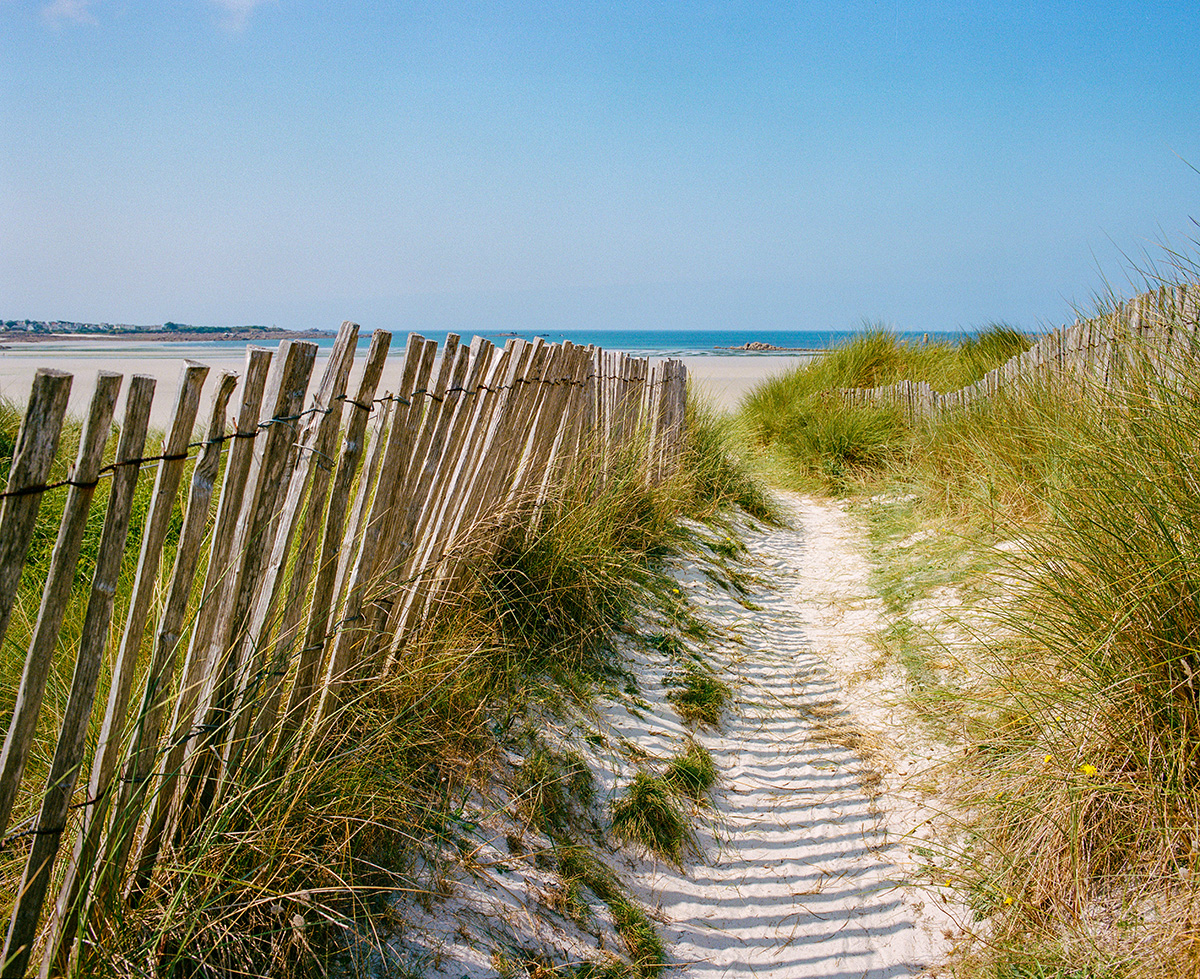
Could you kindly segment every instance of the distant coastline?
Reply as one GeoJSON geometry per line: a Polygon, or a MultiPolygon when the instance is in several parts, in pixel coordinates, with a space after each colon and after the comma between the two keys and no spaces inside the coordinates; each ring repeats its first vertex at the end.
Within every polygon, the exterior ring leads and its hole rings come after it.
{"type": "Polygon", "coordinates": [[[0,322],[0,344],[19,343],[34,343],[67,340],[142,341],[165,342],[225,341],[276,341],[284,339],[322,339],[335,337],[334,331],[320,330],[291,330],[257,325],[223,328],[171,323],[146,326],[119,324],[95,324],[58,321],[8,320],[0,322]]]}

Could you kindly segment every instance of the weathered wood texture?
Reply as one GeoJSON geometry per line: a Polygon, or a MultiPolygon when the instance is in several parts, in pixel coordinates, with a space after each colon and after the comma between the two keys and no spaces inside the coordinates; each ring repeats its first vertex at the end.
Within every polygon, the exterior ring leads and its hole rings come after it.
{"type": "Polygon", "coordinates": [[[119,374],[100,372],[81,439],[72,477],[33,635],[28,650],[12,717],[0,759],[0,839],[6,832],[39,714],[54,651],[67,607],[93,496],[98,482],[104,448],[110,432],[111,420],[122,378],[119,374]]]}
{"type": "MultiPolygon", "coordinates": [[[[347,695],[390,668],[504,533],[523,527],[580,458],[599,482],[644,438],[648,480],[669,475],[682,446],[686,377],[679,361],[657,364],[592,348],[512,340],[501,352],[479,337],[467,346],[449,335],[436,370],[437,343],[410,334],[396,391],[376,398],[392,335],[377,331],[351,389],[359,327],[342,325],[321,380],[307,396],[316,345],[285,341],[276,352],[250,347],[229,435],[226,414],[238,378],[226,372],[211,380],[211,405],[200,441],[191,442],[207,367],[186,365],[173,420],[159,455],[143,456],[154,379],[133,378],[114,463],[102,465],[121,376],[101,372],[68,482],[36,623],[18,619],[27,655],[0,762],[0,839],[17,812],[22,820],[2,844],[30,847],[15,909],[5,937],[3,977],[23,975],[40,947],[42,976],[87,972],[85,935],[97,935],[121,902],[138,903],[167,852],[186,857],[190,836],[227,798],[296,763],[298,745],[335,722],[347,695]],[[48,773],[26,771],[98,483],[107,474],[113,481],[75,659],[70,693],[48,773]],[[158,473],[146,499],[136,568],[122,630],[109,628],[141,471],[152,464],[158,473]],[[104,708],[91,748],[87,729],[97,700],[104,708]],[[56,861],[63,835],[75,842],[68,860],[56,861]],[[55,894],[53,914],[45,915],[46,897],[55,894]]],[[[43,499],[57,454],[71,375],[43,370],[37,375],[0,506],[0,638],[8,624],[43,499]]]]}
{"type": "Polygon", "coordinates": [[[33,534],[44,487],[56,454],[73,376],[64,372],[40,368],[35,376],[30,397],[14,451],[4,498],[0,507],[0,643],[4,640],[26,555],[33,534]]]}
{"type": "Polygon", "coordinates": [[[66,709],[32,833],[33,841],[0,958],[5,979],[24,976],[52,875],[77,776],[83,764],[87,730],[108,637],[121,563],[128,532],[155,383],[153,378],[135,375],[130,387],[105,520],[66,709]]]}
{"type": "Polygon", "coordinates": [[[1194,364],[1200,348],[1200,289],[1195,285],[1165,286],[1116,304],[1109,311],[1041,336],[1033,346],[964,388],[944,394],[933,390],[927,384],[908,381],[870,389],[843,389],[838,394],[850,405],[898,408],[911,420],[962,410],[1002,393],[1016,392],[1032,384],[1072,384],[1085,388],[1111,389],[1132,371],[1151,372],[1167,384],[1177,377],[1184,363],[1194,364]]]}

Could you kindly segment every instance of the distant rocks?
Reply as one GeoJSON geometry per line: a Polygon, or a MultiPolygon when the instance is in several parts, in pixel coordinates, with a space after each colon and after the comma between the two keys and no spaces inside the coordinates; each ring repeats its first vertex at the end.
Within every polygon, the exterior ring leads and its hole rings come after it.
{"type": "Polygon", "coordinates": [[[808,352],[808,348],[797,348],[781,347],[768,343],[760,341],[752,341],[738,346],[728,347],[717,347],[716,349],[735,351],[758,352],[808,352]]]}

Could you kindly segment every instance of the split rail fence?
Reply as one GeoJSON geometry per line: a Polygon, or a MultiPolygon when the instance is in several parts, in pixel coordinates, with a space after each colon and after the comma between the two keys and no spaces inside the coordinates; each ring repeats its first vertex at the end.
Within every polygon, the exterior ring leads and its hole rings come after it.
{"type": "Polygon", "coordinates": [[[314,392],[306,399],[317,350],[315,343],[285,340],[276,352],[250,346],[242,378],[225,371],[211,380],[201,440],[192,439],[208,367],[188,361],[161,454],[144,457],[154,378],[136,375],[130,381],[115,459],[102,465],[122,376],[100,372],[68,480],[47,486],[62,430],[72,375],[41,369],[35,379],[0,506],[0,643],[4,640],[44,493],[65,493],[63,512],[0,761],[0,841],[17,858],[27,852],[1,959],[3,977],[26,976],[33,948],[42,945],[42,976],[82,969],[82,938],[116,901],[138,902],[177,835],[201,823],[234,784],[260,776],[330,719],[367,678],[387,674],[426,620],[503,531],[529,519],[580,454],[612,464],[633,445],[645,445],[647,479],[662,479],[676,463],[683,438],[686,370],[679,360],[656,363],[594,348],[512,340],[501,351],[479,337],[466,347],[449,335],[435,373],[436,342],[409,335],[397,391],[376,396],[392,335],[374,332],[353,392],[346,392],[360,328],[345,323],[314,392]],[[100,477],[109,476],[109,496],[67,702],[45,784],[21,787],[43,702],[59,638],[100,477]],[[124,629],[110,629],[137,483],[155,471],[124,629]],[[191,475],[171,568],[162,568],[169,527],[189,463],[191,475]],[[89,724],[103,671],[108,675],[103,721],[89,751],[89,724]],[[10,826],[19,798],[36,815],[10,826]]]}
{"type": "Polygon", "coordinates": [[[1032,347],[991,371],[976,382],[957,391],[945,393],[934,391],[927,383],[904,380],[891,385],[867,389],[843,389],[839,393],[848,405],[900,408],[910,420],[958,410],[993,397],[998,393],[1061,378],[1073,378],[1082,383],[1111,389],[1131,361],[1145,362],[1162,378],[1194,359],[1200,347],[1200,288],[1195,284],[1166,285],[1115,305],[1112,310],[1041,337],[1032,347]]]}

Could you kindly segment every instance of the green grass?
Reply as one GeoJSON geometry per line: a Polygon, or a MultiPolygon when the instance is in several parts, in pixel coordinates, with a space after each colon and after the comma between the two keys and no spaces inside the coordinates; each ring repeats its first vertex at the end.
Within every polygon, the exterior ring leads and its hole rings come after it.
{"type": "MultiPolygon", "coordinates": [[[[607,637],[611,629],[654,602],[686,626],[686,601],[669,590],[661,559],[683,540],[679,517],[710,518],[732,503],[770,519],[768,497],[743,467],[726,424],[709,409],[691,405],[683,464],[662,483],[648,484],[635,439],[625,459],[613,460],[613,478],[601,486],[595,461],[585,458],[538,511],[503,535],[399,661],[388,677],[374,681],[343,707],[321,739],[304,744],[289,771],[240,784],[183,847],[173,851],[138,908],[124,908],[97,927],[87,968],[100,977],[157,967],[165,974],[214,974],[235,969],[271,976],[317,976],[348,957],[350,944],[373,944],[373,922],[386,914],[397,892],[434,904],[445,889],[440,869],[472,837],[465,799],[495,777],[497,752],[531,719],[570,714],[622,668],[607,637]]],[[[530,821],[558,836],[593,802],[594,784],[581,757],[543,748],[528,757],[514,787],[530,821]]],[[[35,811],[73,667],[71,651],[83,617],[82,602],[103,516],[106,483],[96,497],[76,591],[47,695],[47,705],[18,803],[17,820],[35,811]]],[[[48,493],[7,641],[0,653],[0,717],[8,718],[65,493],[48,493]]],[[[638,975],[656,975],[663,959],[662,945],[647,918],[622,895],[608,888],[608,901],[638,975]]],[[[20,841],[0,852],[0,912],[8,917],[26,849],[20,841]]],[[[138,548],[131,542],[113,621],[122,622],[138,548]]],[[[11,446],[21,414],[6,405],[0,413],[0,447],[11,446]]],[[[139,540],[152,480],[142,480],[129,540],[139,540]]],[[[52,479],[65,477],[78,427],[66,436],[52,479]]],[[[175,540],[169,539],[163,567],[170,567],[175,540]]],[[[96,703],[107,696],[104,675],[96,703]]]]}
{"type": "Polygon", "coordinates": [[[677,803],[670,783],[661,777],[639,769],[623,795],[612,804],[612,831],[617,838],[640,845],[659,856],[679,865],[692,842],[691,830],[677,803]]]}
{"type": "Polygon", "coordinates": [[[1193,918],[1200,861],[1200,459],[1200,356],[1184,366],[1177,384],[1164,384],[1134,355],[1111,392],[1068,385],[1029,385],[960,413],[911,424],[882,412],[847,408],[827,393],[834,388],[886,384],[906,376],[945,391],[966,383],[1022,346],[1021,337],[991,330],[967,349],[931,354],[871,333],[808,368],[774,379],[747,398],[741,420],[767,452],[787,465],[791,484],[872,497],[863,503],[886,622],[880,649],[904,670],[917,715],[955,745],[943,779],[953,787],[947,819],[957,830],[931,858],[979,919],[983,941],[956,961],[955,974],[966,979],[1069,979],[1124,976],[1173,977],[1197,974],[1200,954],[1193,918]],[[909,613],[944,587],[969,600],[999,600],[1000,612],[991,619],[976,616],[977,643],[951,656],[909,613]],[[1008,558],[989,548],[998,541],[1010,541],[1008,558]],[[924,530],[931,539],[898,546],[924,530]]]}
{"type": "Polygon", "coordinates": [[[673,757],[664,772],[663,779],[673,789],[695,801],[702,801],[718,779],[718,773],[709,751],[690,738],[684,750],[673,757]]]}
{"type": "Polygon", "coordinates": [[[545,833],[565,830],[570,824],[574,815],[573,808],[585,808],[591,804],[595,795],[595,784],[593,776],[582,758],[575,752],[559,753],[539,745],[520,767],[516,788],[518,809],[529,823],[545,833]]]}
{"type": "Polygon", "coordinates": [[[685,722],[713,727],[718,725],[723,711],[732,695],[730,687],[696,664],[690,664],[681,675],[668,677],[668,682],[676,684],[676,688],[669,691],[667,697],[685,722]]]}
{"type": "Polygon", "coordinates": [[[660,975],[666,963],[665,949],[658,931],[643,909],[628,897],[615,874],[586,848],[579,846],[563,846],[556,851],[560,878],[569,886],[573,883],[582,883],[607,905],[615,927],[630,957],[630,979],[652,979],[660,975]]]}
{"type": "MultiPolygon", "coordinates": [[[[1120,881],[1122,889],[1152,890],[1165,900],[1166,881],[1190,880],[1196,865],[1195,834],[1200,823],[1200,717],[1194,677],[1200,653],[1200,497],[1197,493],[1195,433],[1200,422],[1200,396],[1193,368],[1183,389],[1166,388],[1137,375],[1109,401],[1078,405],[1068,422],[1060,422],[1059,466],[1043,519],[1025,531],[1025,552],[1012,570],[1019,587],[1004,622],[1015,639],[997,651],[987,755],[978,757],[978,786],[971,795],[1004,796],[981,811],[989,846],[974,856],[1003,889],[1033,904],[1029,915],[1086,918],[1088,906],[1120,881]]],[[[1166,947],[1180,936],[1163,934],[1166,947]]]]}
{"type": "Polygon", "coordinates": [[[616,929],[624,942],[637,975],[649,979],[660,975],[666,963],[665,949],[657,929],[640,906],[622,897],[611,903],[610,908],[616,929]]]}
{"type": "Polygon", "coordinates": [[[693,392],[689,392],[686,416],[688,439],[683,464],[683,481],[694,515],[703,518],[715,516],[721,509],[736,505],[751,516],[768,523],[779,524],[780,515],[752,464],[753,456],[738,436],[737,426],[733,418],[721,412],[693,392]]]}
{"type": "Polygon", "coordinates": [[[995,324],[962,344],[908,344],[881,326],[868,327],[846,344],[807,363],[766,380],[744,397],[739,413],[741,424],[759,447],[774,455],[793,484],[845,492],[861,486],[904,459],[916,435],[897,410],[866,407],[847,408],[834,392],[846,388],[868,388],[892,384],[901,380],[926,381],[936,390],[951,391],[970,383],[1030,345],[1028,340],[1016,330],[995,324]]]}

